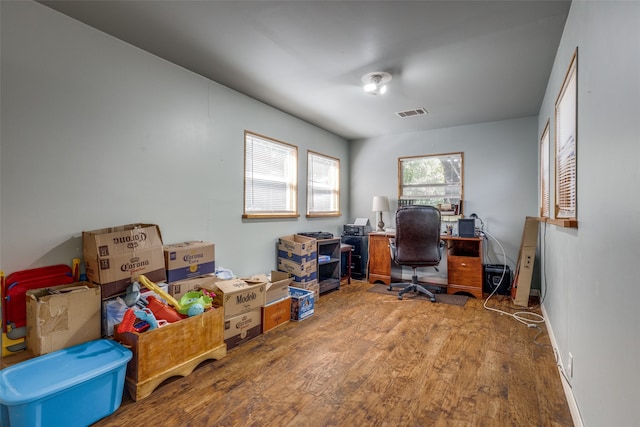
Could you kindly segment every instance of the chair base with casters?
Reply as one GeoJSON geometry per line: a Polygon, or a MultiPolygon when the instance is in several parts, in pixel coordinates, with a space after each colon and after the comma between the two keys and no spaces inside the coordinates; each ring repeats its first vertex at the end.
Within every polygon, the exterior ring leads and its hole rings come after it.
{"type": "MultiPolygon", "coordinates": [[[[388,291],[392,291],[394,287],[398,288],[402,288],[398,295],[398,299],[401,300],[403,299],[403,294],[413,291],[414,292],[423,294],[429,297],[431,302],[437,302],[434,293],[429,290],[422,284],[418,283],[416,268],[413,269],[412,282],[410,283],[404,282],[394,283],[390,283],[387,289],[388,291]]],[[[441,293],[440,289],[433,291],[436,293],[441,293]]]]}

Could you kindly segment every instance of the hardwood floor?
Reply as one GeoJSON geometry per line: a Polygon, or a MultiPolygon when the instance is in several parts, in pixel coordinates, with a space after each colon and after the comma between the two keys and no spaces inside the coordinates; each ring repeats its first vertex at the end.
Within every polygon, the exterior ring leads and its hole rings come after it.
{"type": "MultiPolygon", "coordinates": [[[[301,322],[290,322],[228,352],[222,360],[204,362],[190,376],[170,378],[144,400],[133,402],[125,391],[121,407],[112,415],[98,422],[95,426],[464,426],[573,426],[547,333],[521,324],[510,317],[483,309],[483,300],[469,299],[464,307],[421,301],[404,300],[365,291],[373,285],[353,279],[350,286],[343,282],[340,290],[323,295],[316,305],[314,316],[301,322]]],[[[490,304],[511,311],[509,297],[491,298],[490,304]]]]}

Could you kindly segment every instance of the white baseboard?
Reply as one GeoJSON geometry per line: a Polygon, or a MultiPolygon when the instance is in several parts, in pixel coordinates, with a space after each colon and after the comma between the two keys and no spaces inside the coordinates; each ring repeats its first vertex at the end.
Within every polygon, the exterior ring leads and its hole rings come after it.
{"type": "MultiPolygon", "coordinates": [[[[553,333],[544,305],[542,303],[541,308],[553,350],[556,355],[559,374],[570,411],[575,427],[584,427],[578,407],[571,386],[563,374],[562,369],[564,365],[559,351],[558,350],[557,342],[553,333]]],[[[532,290],[533,292],[538,290],[532,290]]]]}

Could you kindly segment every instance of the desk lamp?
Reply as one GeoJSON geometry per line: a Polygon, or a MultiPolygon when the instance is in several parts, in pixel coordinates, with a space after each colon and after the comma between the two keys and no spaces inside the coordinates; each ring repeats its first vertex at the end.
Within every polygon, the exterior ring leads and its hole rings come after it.
{"type": "Polygon", "coordinates": [[[382,218],[383,212],[387,212],[390,210],[388,196],[374,196],[373,201],[372,211],[378,213],[377,231],[384,231],[384,223],[382,218]]]}

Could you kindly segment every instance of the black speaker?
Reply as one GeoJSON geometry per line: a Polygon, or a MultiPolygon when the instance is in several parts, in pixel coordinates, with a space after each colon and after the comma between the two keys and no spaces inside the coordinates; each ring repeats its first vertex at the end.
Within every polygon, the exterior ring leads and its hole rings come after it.
{"type": "Polygon", "coordinates": [[[462,219],[458,219],[458,237],[475,237],[475,218],[462,219]]]}
{"type": "Polygon", "coordinates": [[[506,266],[498,264],[486,264],[484,267],[484,293],[491,294],[497,287],[496,293],[502,295],[510,295],[511,279],[511,272],[509,266],[506,266]],[[502,275],[504,270],[504,276],[502,275]]]}

